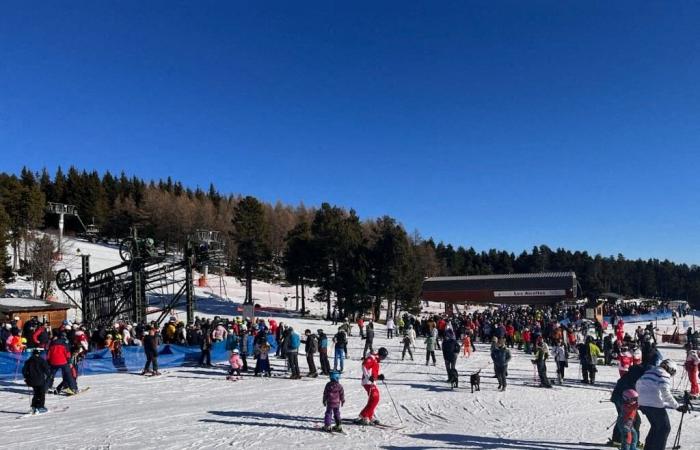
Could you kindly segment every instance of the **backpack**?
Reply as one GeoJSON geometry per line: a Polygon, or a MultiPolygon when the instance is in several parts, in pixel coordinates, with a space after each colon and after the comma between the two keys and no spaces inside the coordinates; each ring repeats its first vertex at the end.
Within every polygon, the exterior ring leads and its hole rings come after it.
{"type": "Polygon", "coordinates": [[[336,344],[341,345],[345,345],[347,340],[346,341],[346,336],[345,332],[341,331],[339,331],[336,335],[336,344]]]}

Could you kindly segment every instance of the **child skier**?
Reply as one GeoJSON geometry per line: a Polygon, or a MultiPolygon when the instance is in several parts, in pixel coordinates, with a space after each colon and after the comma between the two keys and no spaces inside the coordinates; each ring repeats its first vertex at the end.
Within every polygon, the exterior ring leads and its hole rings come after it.
{"type": "Polygon", "coordinates": [[[340,407],[344,405],[345,399],[343,386],[339,383],[340,377],[340,372],[334,370],[330,372],[330,380],[325,387],[323,397],[323,404],[326,408],[323,430],[329,432],[333,431],[338,432],[342,432],[340,409],[340,407]],[[333,419],[335,422],[335,426],[331,427],[332,421],[333,419]]]}
{"type": "Polygon", "coordinates": [[[380,362],[388,357],[388,352],[386,348],[382,347],[375,353],[368,354],[364,359],[362,366],[362,370],[363,374],[361,382],[368,395],[368,401],[366,405],[360,413],[360,417],[355,421],[361,425],[378,424],[378,420],[374,418],[374,412],[379,402],[380,398],[379,390],[375,383],[375,380],[384,380],[384,376],[381,372],[380,366],[380,362]]]}
{"type": "Polygon", "coordinates": [[[463,357],[470,357],[471,351],[471,341],[470,337],[468,333],[465,333],[464,337],[463,338],[463,357]]]}
{"type": "Polygon", "coordinates": [[[241,370],[243,363],[239,355],[239,350],[235,348],[232,351],[229,361],[230,365],[229,374],[227,377],[227,380],[236,381],[241,379],[241,370]]]}
{"type": "Polygon", "coordinates": [[[636,430],[633,425],[636,419],[638,407],[638,393],[633,389],[628,389],[623,392],[623,405],[621,414],[618,418],[617,425],[620,431],[621,441],[621,450],[637,450],[638,435],[636,430]]]}
{"type": "Polygon", "coordinates": [[[270,365],[269,358],[270,345],[266,342],[261,345],[256,363],[255,371],[254,373],[257,377],[261,372],[267,377],[271,377],[271,369],[270,365]]]}

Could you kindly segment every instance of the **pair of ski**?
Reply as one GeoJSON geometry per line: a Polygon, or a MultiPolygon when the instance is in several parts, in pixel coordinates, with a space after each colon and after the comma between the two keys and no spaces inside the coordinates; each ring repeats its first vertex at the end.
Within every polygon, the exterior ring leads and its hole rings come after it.
{"type": "Polygon", "coordinates": [[[69,408],[69,406],[64,406],[62,407],[58,407],[47,411],[42,413],[36,412],[31,412],[24,414],[19,415],[16,419],[21,419],[31,417],[42,416],[51,413],[59,413],[67,411],[69,408]]]}

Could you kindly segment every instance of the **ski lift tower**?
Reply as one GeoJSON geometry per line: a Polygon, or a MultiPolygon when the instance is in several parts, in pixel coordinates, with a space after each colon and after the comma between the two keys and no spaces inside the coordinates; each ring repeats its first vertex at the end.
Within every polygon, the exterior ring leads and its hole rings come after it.
{"type": "Polygon", "coordinates": [[[62,241],[64,226],[64,216],[67,215],[75,216],[77,218],[84,230],[86,230],[86,228],[78,214],[76,206],[67,204],[48,202],[46,208],[47,212],[59,215],[59,229],[58,254],[58,258],[62,260],[62,241]]]}

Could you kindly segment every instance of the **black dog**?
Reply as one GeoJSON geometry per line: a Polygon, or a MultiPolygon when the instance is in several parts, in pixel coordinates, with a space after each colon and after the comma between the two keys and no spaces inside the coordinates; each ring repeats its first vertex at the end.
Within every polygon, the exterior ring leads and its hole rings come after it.
{"type": "Polygon", "coordinates": [[[450,384],[452,389],[458,388],[459,379],[459,375],[457,370],[455,369],[450,369],[448,372],[448,381],[450,384]]]}
{"type": "Polygon", "coordinates": [[[476,387],[476,391],[480,391],[480,373],[481,369],[478,370],[478,371],[470,375],[471,394],[472,393],[473,393],[476,387]]]}

